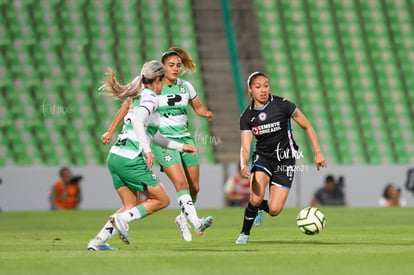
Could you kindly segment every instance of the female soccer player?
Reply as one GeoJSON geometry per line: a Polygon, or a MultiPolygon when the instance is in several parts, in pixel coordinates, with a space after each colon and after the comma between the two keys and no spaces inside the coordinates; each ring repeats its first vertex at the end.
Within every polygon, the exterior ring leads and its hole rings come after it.
{"type": "MultiPolygon", "coordinates": [[[[187,108],[189,104],[195,112],[200,116],[205,117],[211,122],[214,118],[214,114],[203,105],[197,96],[195,89],[190,82],[178,78],[183,71],[194,72],[196,67],[190,55],[185,51],[176,47],[172,47],[166,52],[162,54],[161,61],[165,68],[165,74],[163,90],[159,96],[160,133],[177,142],[182,143],[195,144],[188,129],[187,108]]],[[[183,152],[178,152],[152,144],[152,147],[156,160],[172,182],[176,190],[177,201],[181,209],[180,214],[176,217],[175,222],[180,230],[182,238],[186,241],[191,241],[192,237],[187,220],[188,219],[193,225],[198,235],[203,234],[197,228],[197,224],[199,220],[194,203],[200,188],[199,183],[199,158],[198,154],[190,154],[183,152]]],[[[116,127],[125,114],[129,104],[127,101],[120,109],[107,132],[102,137],[102,141],[105,145],[110,142],[116,127]]],[[[208,227],[212,224],[213,218],[210,216],[202,220],[203,226],[208,227]]]]}
{"type": "Polygon", "coordinates": [[[290,118],[294,119],[305,131],[312,145],[315,155],[316,169],[327,166],[325,159],[320,149],[315,131],[303,113],[292,103],[280,97],[271,95],[270,90],[269,78],[262,72],[254,72],[248,78],[247,82],[249,94],[252,98],[251,104],[245,109],[240,118],[241,142],[241,151],[240,155],[241,175],[246,178],[251,177],[251,193],[249,201],[245,209],[242,230],[235,244],[246,244],[249,239],[251,229],[259,208],[273,216],[277,216],[283,209],[293,180],[295,160],[302,156],[293,138],[291,129],[290,118]],[[251,145],[253,141],[253,135],[256,140],[256,148],[254,153],[252,166],[250,172],[248,165],[251,145]],[[264,200],[265,190],[269,183],[269,201],[264,200]]]}
{"type": "MultiPolygon", "coordinates": [[[[169,198],[163,185],[151,170],[154,160],[154,156],[151,150],[149,138],[152,138],[154,142],[174,150],[195,153],[197,149],[192,145],[180,143],[167,139],[158,132],[159,122],[159,113],[155,111],[158,107],[158,96],[162,89],[165,72],[163,65],[158,61],[151,61],[144,64],[140,75],[127,85],[120,85],[115,78],[114,72],[109,70],[108,75],[101,89],[121,99],[130,99],[131,106],[124,120],[124,125],[116,143],[112,146],[107,160],[109,170],[112,176],[114,186],[124,206],[111,216],[109,220],[95,238],[88,243],[88,250],[114,250],[105,242],[117,232],[124,243],[129,244],[128,222],[141,219],[168,206],[169,198]],[[138,203],[139,199],[135,191],[139,191],[145,194],[148,199],[142,203],[138,203]]],[[[205,230],[199,220],[198,224],[200,232],[205,230]]]]}

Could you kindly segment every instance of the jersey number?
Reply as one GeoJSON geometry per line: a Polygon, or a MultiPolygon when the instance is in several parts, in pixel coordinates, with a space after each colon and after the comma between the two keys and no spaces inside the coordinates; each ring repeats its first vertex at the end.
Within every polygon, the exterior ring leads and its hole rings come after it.
{"type": "Polygon", "coordinates": [[[118,136],[118,138],[115,144],[117,146],[124,146],[126,145],[127,137],[126,133],[125,132],[121,132],[118,136]]]}
{"type": "Polygon", "coordinates": [[[116,143],[114,144],[117,146],[125,146],[126,144],[126,139],[118,139],[116,143]]]}

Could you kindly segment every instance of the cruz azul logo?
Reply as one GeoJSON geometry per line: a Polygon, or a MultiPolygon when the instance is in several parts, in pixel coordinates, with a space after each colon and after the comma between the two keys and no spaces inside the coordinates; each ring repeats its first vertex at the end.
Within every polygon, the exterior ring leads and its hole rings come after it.
{"type": "Polygon", "coordinates": [[[277,122],[269,123],[252,127],[252,131],[255,136],[260,136],[258,135],[266,134],[279,131],[280,130],[281,130],[280,122],[279,121],[277,122]]]}

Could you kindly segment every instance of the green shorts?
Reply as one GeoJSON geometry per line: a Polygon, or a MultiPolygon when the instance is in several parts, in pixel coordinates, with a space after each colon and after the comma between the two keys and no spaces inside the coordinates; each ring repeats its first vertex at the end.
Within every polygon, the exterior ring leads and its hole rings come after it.
{"type": "Polygon", "coordinates": [[[134,192],[138,190],[141,191],[145,191],[147,186],[154,186],[158,185],[160,181],[157,177],[148,167],[142,154],[137,157],[133,159],[129,159],[112,153],[109,153],[107,160],[107,164],[112,177],[115,190],[126,185],[130,190],[134,192]]]}
{"type": "MultiPolygon", "coordinates": [[[[184,167],[199,166],[199,157],[198,152],[193,156],[191,153],[181,152],[165,148],[155,144],[151,144],[151,148],[155,156],[157,163],[162,167],[168,167],[174,164],[182,164],[184,167]]],[[[186,144],[190,144],[195,145],[193,140],[189,135],[188,137],[174,138],[168,138],[180,143],[186,144]]]]}

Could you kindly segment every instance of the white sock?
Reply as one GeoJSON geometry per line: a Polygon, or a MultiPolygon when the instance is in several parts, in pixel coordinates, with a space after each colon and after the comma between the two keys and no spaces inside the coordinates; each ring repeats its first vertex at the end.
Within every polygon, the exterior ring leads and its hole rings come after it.
{"type": "Polygon", "coordinates": [[[118,232],[116,228],[114,227],[110,221],[107,221],[103,227],[94,239],[95,240],[104,243],[113,236],[117,234],[118,232]]]}
{"type": "Polygon", "coordinates": [[[128,223],[132,221],[141,219],[147,216],[147,212],[143,204],[140,204],[120,214],[123,219],[128,223]]]}
{"type": "Polygon", "coordinates": [[[177,200],[183,214],[186,218],[190,220],[194,227],[195,228],[199,228],[201,225],[200,219],[198,218],[196,210],[191,197],[188,190],[183,190],[178,192],[177,191],[176,197],[177,195],[177,200]]]}

